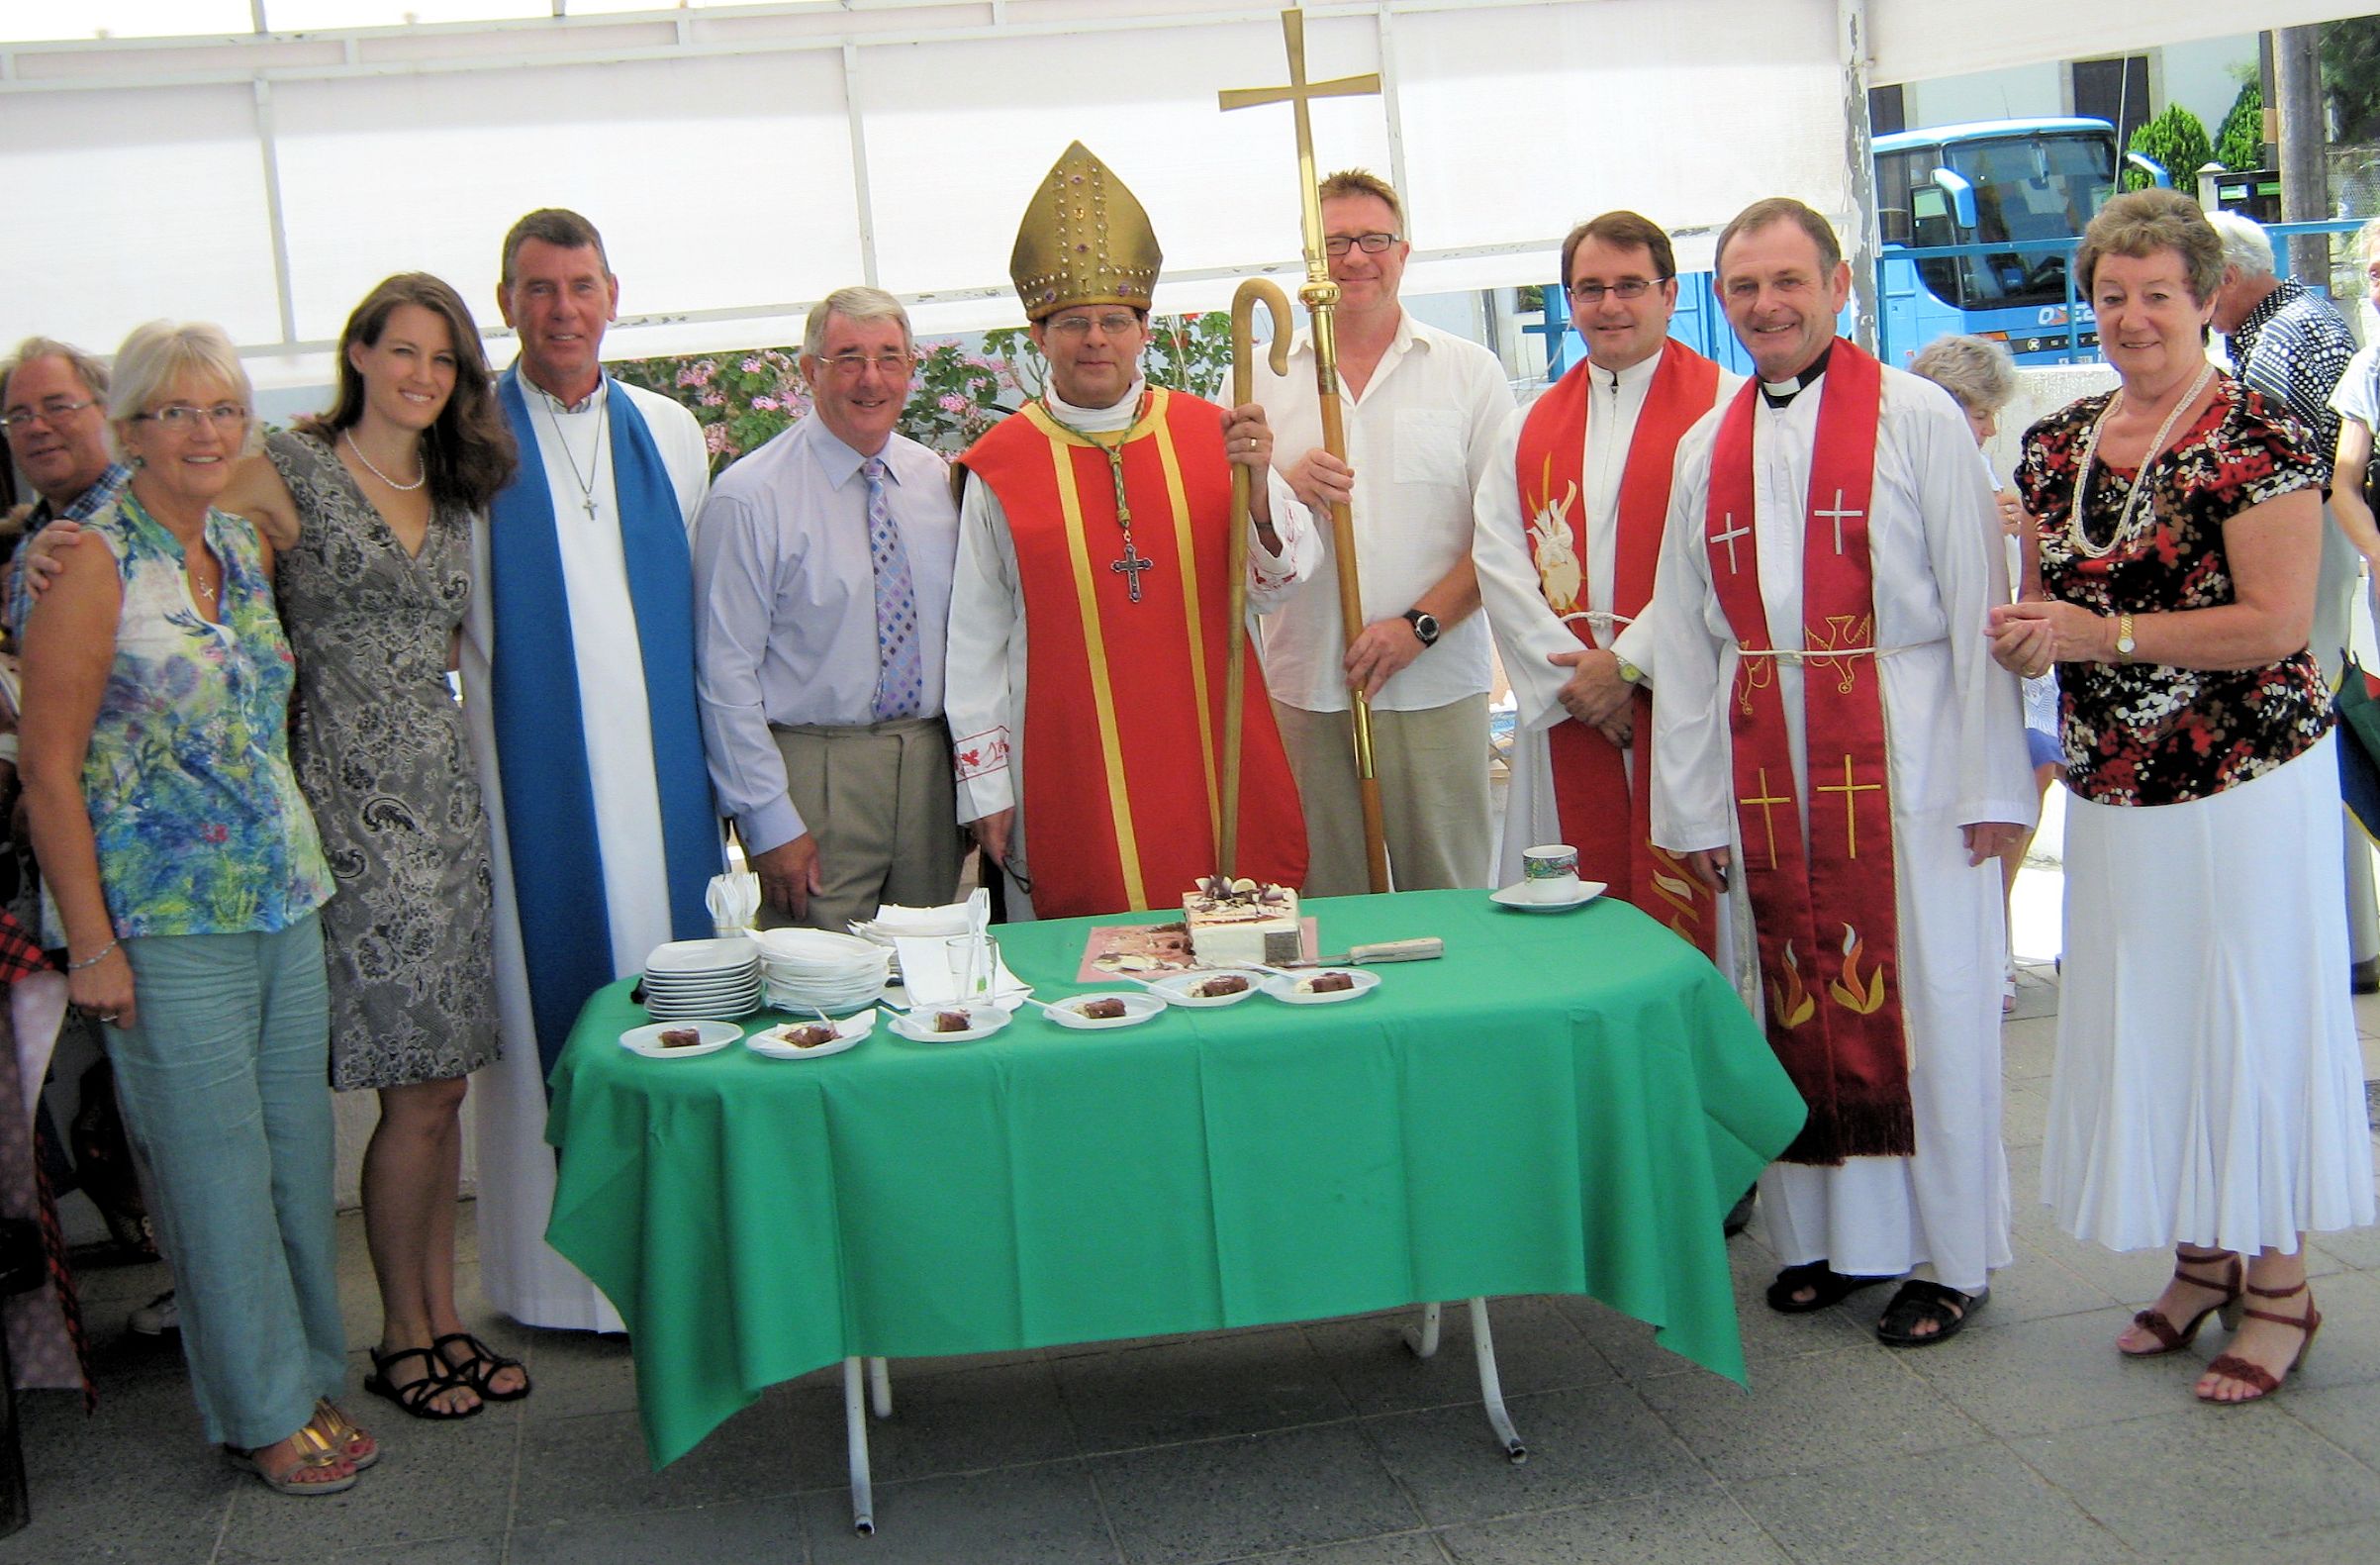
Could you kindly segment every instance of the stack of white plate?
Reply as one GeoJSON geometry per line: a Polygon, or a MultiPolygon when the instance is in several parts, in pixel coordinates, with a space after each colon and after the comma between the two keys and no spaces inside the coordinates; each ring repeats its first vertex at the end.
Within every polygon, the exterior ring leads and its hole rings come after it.
{"type": "Polygon", "coordinates": [[[646,1008],[655,1021],[740,1018],[758,1009],[762,988],[759,949],[745,936],[668,942],[650,952],[643,972],[646,1008]]]}
{"type": "Polygon", "coordinates": [[[847,1012],[874,1003],[885,987],[893,953],[885,947],[852,935],[807,929],[775,929],[758,933],[764,999],[773,1007],[786,1010],[816,1009],[831,1012],[847,1012]]]}

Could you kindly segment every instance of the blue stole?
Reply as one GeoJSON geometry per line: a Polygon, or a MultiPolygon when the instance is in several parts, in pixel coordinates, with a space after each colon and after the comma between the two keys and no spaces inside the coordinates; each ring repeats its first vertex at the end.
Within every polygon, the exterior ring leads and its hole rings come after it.
{"type": "MultiPolygon", "coordinates": [[[[495,641],[491,656],[492,710],[518,913],[540,1059],[548,1076],[588,996],[615,978],[607,897],[585,740],[587,712],[579,682],[553,502],[536,434],[516,365],[499,379],[499,396],[523,456],[516,476],[490,505],[489,579],[495,641]]],[[[721,867],[718,829],[697,715],[691,553],[676,493],[644,420],[617,381],[607,399],[616,495],[650,723],[672,929],[679,938],[708,935],[707,883],[721,867]]],[[[597,710],[615,692],[596,691],[597,710]]]]}

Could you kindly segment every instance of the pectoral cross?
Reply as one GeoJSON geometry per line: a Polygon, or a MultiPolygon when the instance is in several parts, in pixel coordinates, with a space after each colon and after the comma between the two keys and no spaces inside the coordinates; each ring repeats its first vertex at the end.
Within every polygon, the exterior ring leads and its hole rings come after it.
{"type": "Polygon", "coordinates": [[[1844,493],[1839,487],[1835,494],[1834,509],[1819,509],[1812,514],[1818,518],[1831,520],[1833,524],[1833,539],[1835,552],[1840,556],[1844,551],[1843,524],[1846,519],[1856,520],[1863,516],[1864,512],[1857,509],[1843,509],[1844,493]]]}
{"type": "Polygon", "coordinates": [[[1846,753],[1843,758],[1844,784],[1819,784],[1817,791],[1844,793],[1847,812],[1847,857],[1856,859],[1856,793],[1863,791],[1880,791],[1882,785],[1878,783],[1857,784],[1853,781],[1854,771],[1852,758],[1846,753]]]}
{"type": "Polygon", "coordinates": [[[1109,565],[1111,572],[1124,573],[1127,578],[1129,598],[1131,602],[1140,602],[1142,595],[1140,572],[1155,566],[1152,559],[1138,555],[1136,546],[1127,535],[1124,556],[1109,565]]]}
{"type": "MultiPolygon", "coordinates": [[[[1710,535],[1708,541],[1715,543],[1725,543],[1727,550],[1731,574],[1739,573],[1740,569],[1735,550],[1735,540],[1750,536],[1752,530],[1746,525],[1710,535]]],[[[1733,524],[1732,513],[1726,513],[1723,519],[1723,527],[1733,524]]]]}
{"type": "Polygon", "coordinates": [[[1739,804],[1761,807],[1766,843],[1768,866],[1771,870],[1777,867],[1774,831],[1770,811],[1773,806],[1790,805],[1794,802],[1790,797],[1772,796],[1763,767],[1758,770],[1761,797],[1740,797],[1739,804]]]}

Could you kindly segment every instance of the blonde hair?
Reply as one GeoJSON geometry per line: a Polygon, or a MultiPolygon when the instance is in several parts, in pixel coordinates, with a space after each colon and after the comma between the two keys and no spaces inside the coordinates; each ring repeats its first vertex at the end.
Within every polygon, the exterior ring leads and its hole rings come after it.
{"type": "Polygon", "coordinates": [[[1921,349],[1908,364],[1910,372],[1941,385],[1970,414],[1996,414],[2012,400],[2017,388],[2015,365],[2008,348],[1996,342],[1969,335],[1953,335],[1941,338],[1921,349]]]}
{"type": "Polygon", "coordinates": [[[126,429],[186,376],[211,380],[225,387],[233,400],[249,409],[238,449],[244,454],[256,446],[256,422],[253,415],[253,386],[224,329],[209,322],[180,323],[158,320],[135,328],[116,352],[109,404],[110,432],[119,456],[126,429]]]}

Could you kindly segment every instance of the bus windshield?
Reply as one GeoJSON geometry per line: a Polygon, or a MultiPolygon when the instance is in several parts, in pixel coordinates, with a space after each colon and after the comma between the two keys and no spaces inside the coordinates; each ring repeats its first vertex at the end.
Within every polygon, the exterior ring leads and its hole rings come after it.
{"type": "MultiPolygon", "coordinates": [[[[2070,132],[1949,142],[1937,147],[1887,154],[1901,166],[1888,169],[1879,157],[1879,192],[1904,193],[1911,222],[1905,242],[1917,245],[2074,239],[2114,191],[2117,171],[2114,138],[2108,133],[2070,132]],[[1932,181],[1934,167],[1947,167],[1972,185],[1976,220],[1972,231],[1962,231],[1951,201],[1932,181]]],[[[1920,270],[1929,288],[1944,301],[1970,310],[2062,303],[2065,296],[2065,254],[2036,250],[1921,261],[1920,270]]]]}

